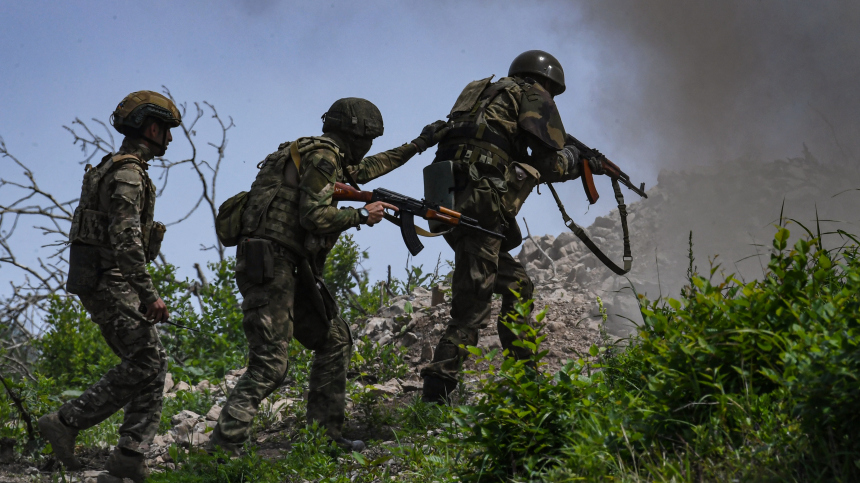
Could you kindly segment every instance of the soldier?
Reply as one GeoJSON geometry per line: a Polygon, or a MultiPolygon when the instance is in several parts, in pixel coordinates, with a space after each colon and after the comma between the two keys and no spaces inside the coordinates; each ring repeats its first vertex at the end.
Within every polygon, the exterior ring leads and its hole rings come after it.
{"type": "Polygon", "coordinates": [[[349,451],[362,451],[364,442],[347,440],[341,433],[345,409],[346,372],[351,357],[352,339],[348,325],[338,314],[336,304],[319,277],[326,258],[342,231],[362,225],[372,226],[381,220],[385,209],[396,209],[387,203],[375,202],[358,209],[338,208],[332,198],[335,182],[365,183],[399,167],[416,154],[436,144],[446,129],[443,120],[426,126],[419,137],[407,144],[373,156],[365,157],[375,138],[383,134],[382,115],[375,105],[364,99],[346,98],[336,101],[323,116],[323,136],[301,138],[291,143],[283,143],[259,165],[260,170],[250,190],[241,218],[241,237],[237,247],[236,280],[243,297],[244,328],[249,346],[248,369],[229,396],[207,447],[210,452],[219,447],[231,455],[239,454],[261,402],[281,384],[287,374],[289,342],[292,336],[315,353],[310,375],[307,409],[308,422],[316,421],[336,444],[349,451]]]}
{"type": "MultiPolygon", "coordinates": [[[[555,57],[543,51],[533,50],[520,54],[511,64],[508,76],[492,83],[492,77],[469,83],[458,98],[449,115],[451,128],[440,141],[434,162],[453,161],[454,210],[478,220],[484,228],[504,233],[507,237],[504,241],[474,233],[456,230],[444,236],[455,252],[452,294],[451,319],[436,348],[433,359],[420,373],[424,380],[423,399],[428,402],[448,402],[448,396],[456,387],[461,366],[468,352],[458,346],[477,346],[479,330],[486,325],[493,293],[502,295],[502,303],[498,326],[500,342],[516,358],[528,358],[529,350],[511,345],[517,337],[500,321],[513,310],[516,299],[510,290],[517,290],[525,300],[532,297],[533,285],[523,267],[508,252],[523,241],[514,217],[537,182],[558,182],[577,178],[580,173],[580,160],[576,148],[564,145],[565,132],[553,98],[565,90],[563,69],[555,57]]],[[[596,173],[602,173],[598,162],[590,166],[596,173]]]]}
{"type": "Polygon", "coordinates": [[[75,439],[79,431],[94,426],[123,408],[124,417],[118,444],[107,460],[106,469],[111,476],[100,475],[99,482],[129,478],[136,482],[143,482],[148,474],[144,456],[159,427],[162,407],[162,394],[167,367],[166,355],[154,325],[169,318],[168,310],[154,287],[146,266],[159,252],[165,226],[154,221],[155,188],[147,173],[148,162],[154,157],[163,155],[172,139],[170,129],[181,124],[180,113],[172,101],[153,91],[139,91],[128,95],[117,107],[110,119],[114,128],[125,136],[118,152],[104,157],[96,167],[87,165],[80,202],[75,212],[70,232],[70,251],[67,290],[76,294],[99,328],[106,342],[121,361],[79,397],[66,403],[57,412],[41,417],[38,422],[41,433],[51,444],[55,455],[68,469],[78,469],[81,465],[74,455],[75,439]],[[138,310],[145,305],[145,314],[138,310]]]}

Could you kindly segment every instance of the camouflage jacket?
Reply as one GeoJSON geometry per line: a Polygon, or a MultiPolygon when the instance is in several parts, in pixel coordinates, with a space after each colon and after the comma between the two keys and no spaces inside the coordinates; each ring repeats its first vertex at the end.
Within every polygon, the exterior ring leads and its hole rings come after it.
{"type": "Polygon", "coordinates": [[[347,161],[335,141],[325,136],[301,138],[292,143],[284,143],[264,160],[248,195],[248,201],[242,216],[242,234],[268,238],[303,256],[312,256],[318,269],[342,232],[361,223],[357,208],[349,207],[339,208],[332,199],[335,182],[347,181],[345,170],[359,183],[366,183],[401,166],[417,153],[417,148],[411,143],[363,159],[356,165],[347,167],[347,161]],[[297,175],[292,152],[294,145],[299,158],[299,169],[297,175]]]}
{"type": "Polygon", "coordinates": [[[159,298],[147,269],[146,240],[150,234],[144,235],[144,230],[151,226],[154,208],[155,188],[147,173],[148,162],[153,156],[146,146],[126,138],[117,154],[129,154],[135,156],[140,162],[125,163],[107,173],[101,181],[99,187],[98,210],[108,214],[108,231],[110,248],[101,247],[102,270],[118,268],[123,277],[138,295],[143,303],[150,304],[159,298]]]}
{"type": "Polygon", "coordinates": [[[564,145],[565,132],[556,105],[551,96],[540,84],[518,78],[504,77],[493,83],[491,77],[470,83],[460,95],[449,115],[453,128],[439,144],[437,159],[441,156],[449,159],[491,164],[498,167],[503,175],[505,168],[514,162],[530,165],[539,172],[541,182],[558,182],[578,178],[578,170],[572,170],[559,151],[564,145]],[[486,125],[478,138],[468,127],[486,125]]]}

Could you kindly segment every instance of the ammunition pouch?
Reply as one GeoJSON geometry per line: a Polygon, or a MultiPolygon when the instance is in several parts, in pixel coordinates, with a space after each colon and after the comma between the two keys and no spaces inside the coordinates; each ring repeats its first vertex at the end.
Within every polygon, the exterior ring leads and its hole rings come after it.
{"type": "Polygon", "coordinates": [[[159,255],[166,230],[166,226],[160,222],[153,222],[151,228],[147,248],[147,261],[154,261],[159,255]]]}
{"type": "Polygon", "coordinates": [[[248,238],[238,245],[237,252],[237,260],[236,271],[245,273],[248,277],[249,281],[256,284],[261,284],[274,278],[274,253],[275,249],[272,241],[259,238],[248,238]]]}
{"type": "Polygon", "coordinates": [[[101,254],[98,246],[79,243],[72,243],[69,248],[69,267],[66,285],[66,290],[70,293],[78,295],[86,294],[91,292],[95,289],[102,274],[101,265],[101,254]]]}
{"type": "Polygon", "coordinates": [[[302,306],[307,310],[296,310],[297,314],[301,313],[305,316],[294,317],[294,336],[304,347],[315,351],[326,338],[331,328],[332,320],[337,317],[338,311],[337,303],[321,278],[315,274],[307,258],[301,258],[297,264],[297,279],[294,303],[302,306]]]}
{"type": "Polygon", "coordinates": [[[107,229],[109,225],[108,214],[103,212],[84,208],[80,206],[75,210],[73,218],[69,239],[72,244],[78,243],[111,248],[109,236],[107,229]]]}
{"type": "Polygon", "coordinates": [[[539,172],[534,167],[521,163],[515,162],[507,167],[505,174],[505,182],[507,190],[501,198],[502,205],[506,216],[512,218],[516,217],[522,206],[534,187],[538,184],[540,177],[539,172]]]}
{"type": "MultiPolygon", "coordinates": [[[[454,209],[454,193],[456,190],[456,185],[454,173],[454,165],[453,161],[447,160],[433,163],[424,168],[423,172],[424,184],[424,199],[429,203],[435,204],[445,208],[454,209]]],[[[445,230],[449,227],[443,223],[431,220],[428,223],[431,233],[437,233],[445,230]]]]}

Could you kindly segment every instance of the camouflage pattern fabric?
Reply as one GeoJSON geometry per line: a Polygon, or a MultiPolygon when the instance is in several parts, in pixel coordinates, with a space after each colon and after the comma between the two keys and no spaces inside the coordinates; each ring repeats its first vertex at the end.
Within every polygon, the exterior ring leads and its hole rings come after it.
{"type": "Polygon", "coordinates": [[[79,397],[63,405],[59,412],[65,423],[78,429],[85,429],[99,423],[121,408],[125,410],[118,446],[139,452],[145,452],[155,435],[160,421],[164,380],[167,369],[166,355],[154,327],[138,310],[141,303],[150,304],[159,298],[146,268],[145,239],[142,228],[151,222],[154,205],[154,186],[146,174],[147,161],[153,157],[146,146],[126,137],[118,154],[136,155],[140,162],[126,163],[107,174],[100,184],[99,210],[109,214],[109,233],[111,248],[100,248],[103,273],[95,290],[79,296],[82,303],[100,329],[108,345],[122,361],[79,397]]]}
{"type": "MultiPolygon", "coordinates": [[[[312,268],[318,273],[341,232],[359,225],[360,219],[356,208],[338,209],[332,198],[335,182],[344,182],[346,168],[362,184],[399,167],[417,153],[417,147],[409,144],[375,155],[363,158],[357,165],[349,166],[341,151],[331,146],[332,139],[325,136],[317,138],[302,138],[298,140],[301,159],[299,177],[298,226],[272,227],[283,232],[305,233],[303,254],[296,253],[293,247],[275,243],[273,279],[254,284],[247,275],[248,263],[244,258],[241,243],[237,251],[237,282],[243,297],[243,327],[249,343],[249,361],[247,370],[230,394],[216,426],[212,441],[240,445],[245,442],[261,401],[282,384],[288,367],[288,346],[295,330],[318,316],[312,307],[295,297],[297,286],[296,261],[300,255],[310,255],[312,268]]],[[[327,335],[311,349],[315,352],[310,375],[307,417],[309,421],[317,421],[332,439],[340,438],[345,415],[346,373],[351,356],[352,342],[348,326],[340,317],[335,317],[327,335]]],[[[284,143],[265,162],[283,166],[290,162],[289,143],[284,143]]],[[[285,213],[292,213],[292,208],[278,208],[285,213]]],[[[269,206],[254,209],[271,210],[269,206]]],[[[275,223],[274,217],[265,223],[275,223]]]]}
{"type": "Polygon", "coordinates": [[[150,304],[159,298],[147,271],[146,242],[149,235],[148,230],[151,225],[154,211],[155,190],[154,185],[147,175],[148,161],[153,158],[148,148],[140,142],[126,137],[118,153],[137,156],[141,163],[126,163],[106,174],[100,184],[99,203],[99,210],[108,214],[109,222],[108,231],[111,247],[100,248],[103,270],[118,268],[124,278],[145,304],[150,304]]]}
{"type": "MultiPolygon", "coordinates": [[[[249,345],[249,359],[248,368],[231,393],[217,423],[217,437],[235,444],[241,444],[247,439],[248,433],[261,401],[280,386],[287,374],[289,341],[293,336],[295,318],[316,317],[312,309],[294,298],[297,280],[295,263],[283,256],[276,256],[274,262],[274,279],[260,284],[250,282],[244,272],[236,272],[237,283],[243,296],[243,326],[249,345]]],[[[335,318],[328,334],[316,347],[310,377],[310,390],[308,398],[308,419],[319,423],[332,438],[339,438],[344,417],[346,372],[351,355],[352,344],[348,328],[343,320],[335,318]]]]}
{"type": "Polygon", "coordinates": [[[167,368],[166,354],[160,342],[156,329],[138,310],[140,298],[117,268],[102,275],[96,290],[89,294],[79,296],[82,303],[100,329],[109,347],[122,361],[110,370],[96,383],[84,391],[81,396],[64,404],[58,412],[66,425],[82,430],[98,424],[124,407],[124,420],[119,430],[120,438],[117,446],[141,453],[146,452],[155,435],[159,425],[162,407],[162,394],[167,368]]]}
{"type": "Polygon", "coordinates": [[[469,353],[458,345],[474,346],[478,343],[479,330],[485,327],[490,315],[492,294],[502,295],[502,304],[497,326],[499,337],[502,347],[518,358],[528,358],[529,350],[511,345],[518,338],[500,321],[513,310],[516,299],[511,290],[517,291],[525,300],[532,297],[534,287],[523,266],[507,252],[501,251],[501,240],[481,235],[456,231],[444,237],[455,253],[455,267],[452,280],[452,298],[451,319],[435,350],[432,362],[422,368],[421,377],[434,376],[447,381],[456,382],[463,363],[469,353]]]}
{"type": "MultiPolygon", "coordinates": [[[[457,185],[465,188],[455,192],[454,209],[478,220],[482,227],[502,232],[519,243],[521,236],[512,217],[529,193],[524,193],[507,206],[508,191],[515,189],[508,182],[512,163],[517,162],[533,167],[542,182],[556,182],[574,179],[580,175],[561,153],[564,131],[555,103],[543,87],[516,78],[506,77],[492,84],[486,79],[471,83],[461,95],[453,110],[463,112],[463,117],[451,119],[454,124],[485,123],[487,128],[506,139],[507,151],[500,157],[501,146],[487,146],[486,140],[458,137],[440,140],[436,161],[453,160],[458,173],[457,185]],[[483,108],[469,108],[468,102],[483,103],[483,108]],[[475,95],[476,87],[482,89],[483,95],[475,95]],[[486,92],[494,92],[487,103],[486,92]]],[[[451,321],[437,346],[432,362],[421,369],[421,377],[434,377],[450,382],[456,382],[463,362],[469,353],[457,345],[477,345],[479,329],[485,326],[490,314],[491,299],[494,293],[502,295],[502,307],[497,325],[501,345],[519,359],[528,357],[529,351],[512,345],[517,337],[500,322],[512,309],[516,300],[510,290],[517,290],[525,300],[532,296],[533,284],[522,266],[502,246],[502,241],[479,235],[455,230],[445,238],[456,254],[452,285],[451,321]]]]}

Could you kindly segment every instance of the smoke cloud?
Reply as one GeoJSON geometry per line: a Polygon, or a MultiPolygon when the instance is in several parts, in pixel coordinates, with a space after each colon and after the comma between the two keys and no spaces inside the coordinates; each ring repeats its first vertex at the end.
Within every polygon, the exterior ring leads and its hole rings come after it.
{"type": "MultiPolygon", "coordinates": [[[[556,20],[555,28],[566,38],[578,43],[599,63],[601,80],[589,94],[589,114],[597,114],[599,124],[616,127],[611,137],[623,136],[641,146],[655,164],[677,168],[679,164],[729,159],[744,156],[769,159],[799,154],[804,141],[820,159],[856,165],[860,151],[860,78],[860,2],[821,1],[817,2],[770,0],[759,1],[683,2],[672,0],[582,2],[572,28],[570,20],[556,20]]],[[[567,75],[578,75],[570,67],[567,75]]]]}

